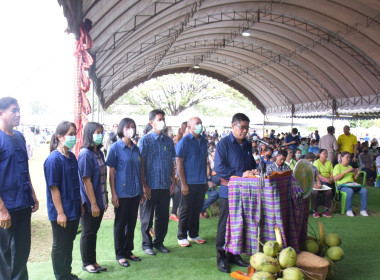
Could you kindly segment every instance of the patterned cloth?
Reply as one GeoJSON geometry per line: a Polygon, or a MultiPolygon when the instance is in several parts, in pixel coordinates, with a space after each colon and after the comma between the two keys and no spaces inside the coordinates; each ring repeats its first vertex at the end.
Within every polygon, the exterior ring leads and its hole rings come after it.
{"type": "MultiPolygon", "coordinates": [[[[265,179],[261,197],[261,221],[260,242],[275,241],[275,228],[276,224],[280,228],[282,233],[284,246],[292,246],[298,253],[300,248],[300,242],[306,240],[307,228],[307,221],[308,213],[305,206],[308,202],[302,198],[302,189],[292,176],[285,176],[277,178],[265,179]]],[[[251,255],[259,251],[257,237],[259,217],[259,184],[260,180],[256,178],[240,178],[231,178],[229,182],[229,216],[227,221],[225,250],[233,254],[239,254],[244,253],[251,255]]]]}

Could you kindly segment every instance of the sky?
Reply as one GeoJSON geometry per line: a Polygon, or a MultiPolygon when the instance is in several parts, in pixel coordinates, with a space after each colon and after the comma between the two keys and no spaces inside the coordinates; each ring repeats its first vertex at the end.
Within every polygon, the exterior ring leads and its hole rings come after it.
{"type": "Polygon", "coordinates": [[[74,37],[65,33],[67,22],[57,1],[53,0],[39,0],[35,1],[25,0],[3,2],[0,14],[0,20],[2,35],[2,42],[0,47],[1,63],[1,74],[2,88],[0,92],[0,97],[11,96],[17,99],[21,108],[22,122],[30,112],[30,105],[32,101],[37,100],[45,104],[54,114],[62,118],[72,118],[74,55],[73,57],[74,43],[74,37]]]}

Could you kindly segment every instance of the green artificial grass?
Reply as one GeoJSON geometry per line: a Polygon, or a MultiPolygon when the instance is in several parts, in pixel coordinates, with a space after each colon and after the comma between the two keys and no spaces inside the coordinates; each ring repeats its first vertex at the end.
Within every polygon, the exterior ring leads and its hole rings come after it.
{"type": "MultiPolygon", "coordinates": [[[[168,234],[164,244],[172,251],[168,254],[159,253],[155,256],[146,256],[141,249],[141,236],[139,223],[136,227],[135,238],[135,248],[134,253],[142,258],[142,262],[131,262],[131,267],[125,268],[118,265],[114,257],[113,236],[113,221],[103,221],[98,237],[97,256],[100,264],[108,267],[108,271],[97,274],[90,274],[81,270],[81,263],[79,247],[79,234],[76,238],[73,253],[73,271],[83,279],[215,279],[231,279],[228,274],[223,274],[216,269],[215,238],[218,219],[202,219],[200,233],[208,242],[202,245],[195,244],[188,248],[182,248],[178,245],[176,236],[177,228],[177,223],[170,221],[168,234]]],[[[309,218],[309,232],[313,227],[319,238],[318,225],[319,220],[323,223],[326,233],[337,232],[343,239],[342,247],[345,252],[345,258],[337,264],[339,271],[335,279],[339,280],[360,279],[379,280],[380,269],[378,265],[380,261],[380,236],[378,232],[380,228],[380,217],[349,217],[336,215],[331,219],[322,218],[318,220],[309,218]]],[[[30,279],[46,280],[54,278],[50,261],[44,262],[28,263],[30,279]]],[[[232,266],[232,270],[246,270],[237,266],[232,266]]]]}

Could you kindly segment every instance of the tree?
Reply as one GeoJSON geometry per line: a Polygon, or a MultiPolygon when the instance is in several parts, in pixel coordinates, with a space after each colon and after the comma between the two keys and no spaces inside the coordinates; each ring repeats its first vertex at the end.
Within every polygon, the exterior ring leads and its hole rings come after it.
{"type": "Polygon", "coordinates": [[[194,74],[172,74],[150,80],[132,89],[125,94],[110,107],[109,111],[115,112],[120,111],[122,107],[127,105],[130,107],[129,113],[136,113],[145,114],[154,109],[162,109],[168,115],[175,116],[179,115],[190,108],[192,108],[204,115],[224,115],[217,112],[222,110],[213,104],[217,100],[222,101],[226,101],[230,104],[234,104],[238,107],[250,106],[250,110],[256,110],[256,108],[240,93],[229,86],[214,79],[205,76],[194,74]]]}

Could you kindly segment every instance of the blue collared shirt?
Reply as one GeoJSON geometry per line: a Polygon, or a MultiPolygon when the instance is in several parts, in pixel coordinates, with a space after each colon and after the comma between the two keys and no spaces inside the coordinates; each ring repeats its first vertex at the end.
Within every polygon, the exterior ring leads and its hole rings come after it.
{"type": "Polygon", "coordinates": [[[8,135],[0,130],[0,195],[8,212],[12,212],[26,208],[34,205],[34,201],[32,195],[30,178],[29,174],[28,159],[26,148],[25,139],[21,133],[14,130],[14,135],[12,136],[8,135]]]}
{"type": "Polygon", "coordinates": [[[175,147],[177,156],[184,159],[183,161],[186,179],[187,184],[207,184],[207,155],[208,157],[207,148],[207,140],[201,136],[197,139],[190,133],[189,133],[179,141],[175,147]]]}
{"type": "Polygon", "coordinates": [[[136,196],[142,195],[141,168],[141,163],[140,152],[137,146],[132,143],[131,149],[119,138],[109,149],[106,161],[106,165],[115,168],[115,188],[117,196],[121,198],[135,197],[136,196]]]}
{"type": "Polygon", "coordinates": [[[153,130],[151,132],[144,136],[140,139],[138,144],[140,151],[141,156],[144,161],[145,179],[148,186],[152,189],[168,189],[172,182],[172,177],[173,161],[175,157],[175,151],[174,144],[173,140],[169,137],[163,134],[159,135],[153,130]]]}
{"type": "MultiPolygon", "coordinates": [[[[218,143],[216,148],[214,166],[214,171],[221,177],[226,180],[229,180],[231,176],[242,176],[245,171],[254,169],[256,168],[256,164],[252,155],[252,150],[251,143],[245,140],[240,145],[231,132],[227,137],[222,138],[218,143]]],[[[223,198],[228,198],[228,186],[221,185],[219,193],[219,196],[223,198]]]]}
{"type": "Polygon", "coordinates": [[[296,142],[295,144],[288,145],[287,147],[292,149],[293,150],[293,154],[295,154],[299,140],[299,136],[298,135],[294,136],[290,133],[285,137],[284,141],[285,143],[289,143],[293,141],[297,141],[296,142]]]}
{"type": "Polygon", "coordinates": [[[69,152],[69,157],[67,158],[61,154],[58,150],[54,150],[47,158],[44,164],[44,171],[46,183],[47,204],[48,216],[50,221],[57,221],[57,212],[53,202],[52,196],[50,188],[54,186],[58,187],[61,197],[62,206],[68,221],[76,220],[80,218],[81,212],[80,185],[79,180],[77,159],[73,153],[69,152]]]}

